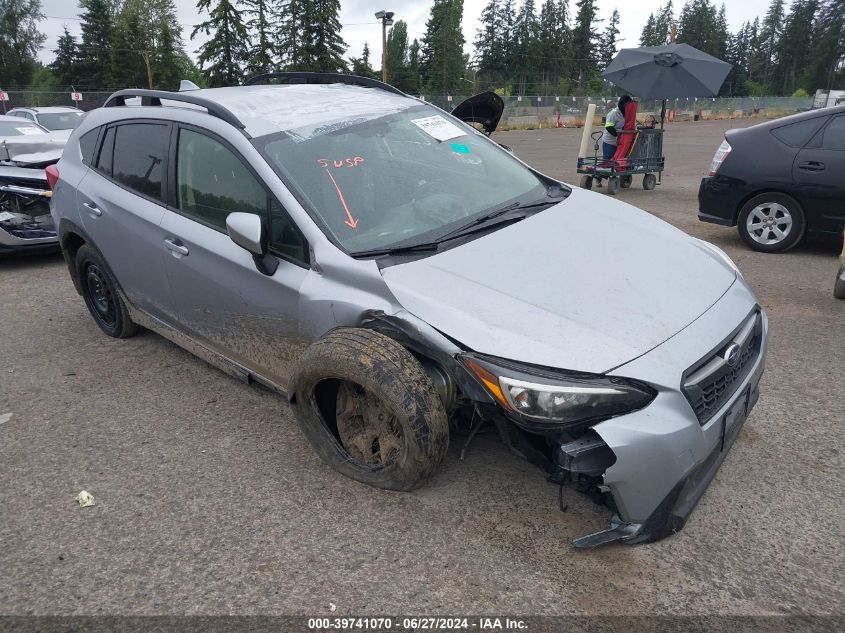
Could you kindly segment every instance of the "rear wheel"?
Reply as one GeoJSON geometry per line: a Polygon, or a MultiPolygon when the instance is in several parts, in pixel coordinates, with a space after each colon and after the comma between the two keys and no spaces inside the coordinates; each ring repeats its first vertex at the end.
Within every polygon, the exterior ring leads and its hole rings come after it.
{"type": "Polygon", "coordinates": [[[805,217],[801,208],[795,200],[785,194],[770,192],[753,197],[745,204],[740,212],[737,223],[738,231],[741,237],[752,249],[763,252],[781,252],[786,251],[798,244],[804,235],[805,227],[805,217]]]}
{"type": "Polygon", "coordinates": [[[348,477],[376,487],[395,490],[410,490],[422,484],[435,472],[448,448],[448,419],[439,395],[427,374],[415,357],[397,342],[381,334],[365,329],[341,328],[310,345],[296,365],[291,385],[292,402],[298,423],[314,449],[323,461],[348,477]]]}
{"type": "Polygon", "coordinates": [[[78,277],[81,283],[83,297],[91,315],[101,330],[109,336],[117,338],[124,338],[134,335],[137,331],[138,327],[131,319],[127,308],[117,290],[117,286],[100,254],[93,248],[86,244],[81,246],[77,252],[75,261],[78,277]]]}
{"type": "Polygon", "coordinates": [[[845,299],[845,266],[841,266],[837,274],[834,286],[834,297],[838,299],[845,299]]]}
{"type": "Polygon", "coordinates": [[[593,178],[589,175],[585,175],[581,177],[580,183],[580,187],[588,190],[592,189],[593,182],[593,178]]]}
{"type": "Polygon", "coordinates": [[[643,178],[643,190],[654,190],[656,186],[657,180],[656,176],[650,173],[646,173],[643,178]]]}

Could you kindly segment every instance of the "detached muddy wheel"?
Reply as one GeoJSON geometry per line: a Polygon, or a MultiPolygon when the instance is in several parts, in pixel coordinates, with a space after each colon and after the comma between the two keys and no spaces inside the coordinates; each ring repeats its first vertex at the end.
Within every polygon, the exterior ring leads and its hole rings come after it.
{"type": "Polygon", "coordinates": [[[117,338],[125,338],[134,335],[137,331],[138,327],[131,319],[125,305],[117,291],[117,287],[103,259],[96,250],[87,245],[83,245],[78,250],[75,261],[78,277],[81,283],[83,297],[91,315],[102,331],[109,336],[117,338]]]}
{"type": "Polygon", "coordinates": [[[376,487],[394,490],[410,490],[425,482],[436,470],[448,447],[448,420],[440,397],[430,379],[414,356],[394,340],[370,330],[345,328],[332,332],[310,346],[296,365],[291,386],[292,404],[299,425],[317,453],[323,461],[348,477],[376,487]]]}

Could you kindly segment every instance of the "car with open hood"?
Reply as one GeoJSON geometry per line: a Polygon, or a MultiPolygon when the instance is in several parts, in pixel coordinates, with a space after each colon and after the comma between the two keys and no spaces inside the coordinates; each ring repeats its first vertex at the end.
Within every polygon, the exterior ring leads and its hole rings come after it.
{"type": "MultiPolygon", "coordinates": [[[[244,86],[178,92],[126,90],[114,94],[75,130],[59,164],[52,208],[70,275],[100,330],[112,337],[131,336],[140,325],[155,331],[245,382],[259,382],[283,395],[317,454],[340,473],[367,484],[393,490],[412,490],[435,474],[458,426],[472,434],[489,424],[510,449],[540,467],[554,482],[583,491],[608,508],[610,527],[574,541],[578,547],[656,540],[680,529],[724,459],[757,398],[767,350],[768,319],[737,268],[721,250],[627,204],[568,185],[536,171],[461,119],[377,81],[339,75],[283,73],[260,77],[244,86]]],[[[484,96],[455,112],[467,120],[490,128],[496,99],[484,96]]]]}

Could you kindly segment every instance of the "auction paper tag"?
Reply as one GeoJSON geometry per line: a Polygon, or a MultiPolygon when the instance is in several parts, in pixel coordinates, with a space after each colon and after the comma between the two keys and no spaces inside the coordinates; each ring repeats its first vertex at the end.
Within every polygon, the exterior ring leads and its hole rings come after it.
{"type": "Polygon", "coordinates": [[[467,133],[438,114],[433,116],[427,117],[412,120],[412,122],[425,132],[434,138],[439,141],[443,141],[465,135],[467,133]]]}

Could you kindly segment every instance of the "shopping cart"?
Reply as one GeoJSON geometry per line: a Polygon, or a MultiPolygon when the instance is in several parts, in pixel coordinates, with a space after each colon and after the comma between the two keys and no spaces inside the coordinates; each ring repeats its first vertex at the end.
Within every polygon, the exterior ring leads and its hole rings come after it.
{"type": "Polygon", "coordinates": [[[583,174],[580,183],[581,188],[591,189],[594,181],[606,179],[608,183],[607,193],[615,196],[621,188],[630,188],[634,174],[643,174],[643,189],[652,191],[657,185],[657,175],[664,170],[665,159],[662,152],[663,138],[663,128],[644,128],[633,130],[621,130],[618,135],[635,135],[628,157],[609,160],[604,160],[599,154],[602,131],[592,132],[591,137],[594,141],[594,157],[578,157],[577,173],[583,174]]]}

